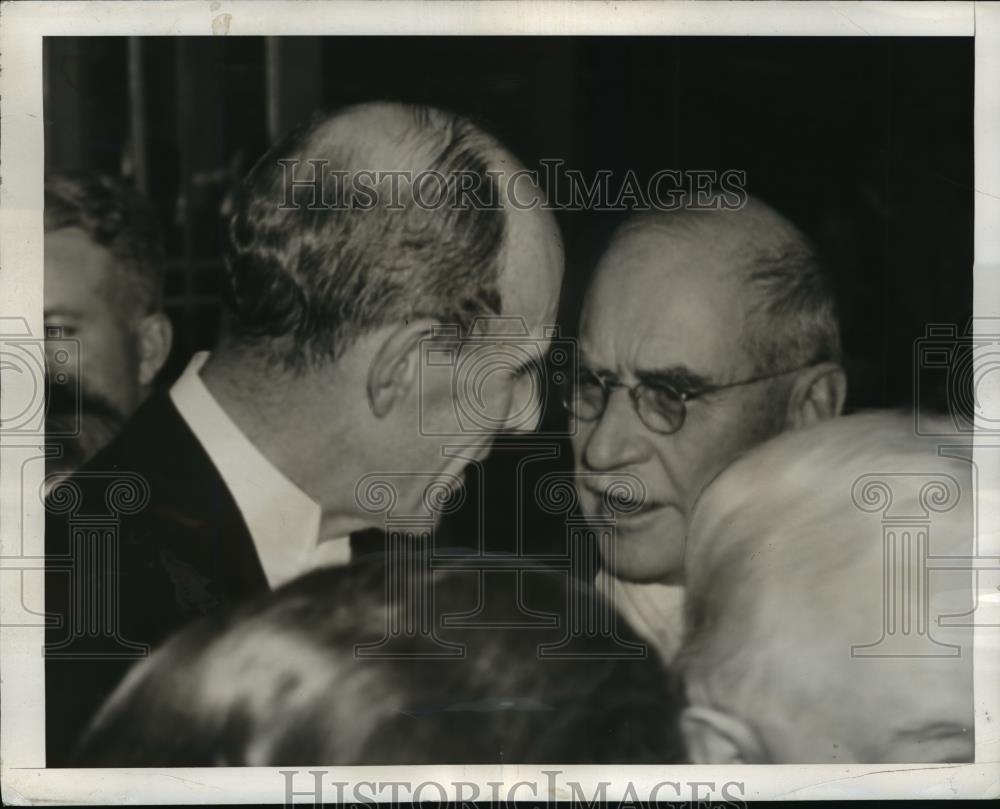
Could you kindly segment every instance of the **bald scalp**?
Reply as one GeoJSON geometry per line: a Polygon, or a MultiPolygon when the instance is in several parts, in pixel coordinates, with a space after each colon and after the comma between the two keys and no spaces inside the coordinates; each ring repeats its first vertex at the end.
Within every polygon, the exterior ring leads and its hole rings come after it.
{"type": "Polygon", "coordinates": [[[500,279],[513,233],[500,184],[521,165],[489,135],[464,117],[433,108],[375,101],[351,107],[332,115],[321,115],[289,134],[258,161],[239,190],[231,223],[227,261],[234,292],[235,317],[226,345],[294,371],[339,359],[358,336],[385,325],[427,318],[467,328],[476,318],[501,312],[500,279]],[[469,179],[494,205],[479,205],[456,193],[456,185],[469,179]]]}
{"type": "Polygon", "coordinates": [[[657,210],[637,213],[620,226],[613,236],[613,241],[641,231],[654,231],[673,238],[691,240],[705,249],[733,258],[734,269],[739,269],[752,254],[780,249],[790,242],[805,241],[804,235],[785,217],[756,197],[749,196],[743,208],[731,209],[698,208],[686,203],[673,210],[657,210]]]}
{"type": "MultiPolygon", "coordinates": [[[[911,416],[880,411],[846,416],[776,437],[736,460],[704,491],[693,512],[687,547],[686,639],[680,662],[690,689],[703,700],[740,710],[773,694],[787,713],[797,698],[806,704],[823,690],[815,674],[799,677],[795,664],[833,646],[847,655],[851,646],[878,639],[883,611],[882,487],[865,476],[892,478],[891,505],[894,513],[931,515],[930,554],[964,556],[971,553],[973,526],[971,464],[964,460],[939,456],[936,441],[913,435],[911,416]],[[927,504],[949,503],[939,512],[927,504]],[[940,482],[928,486],[929,475],[940,482]]],[[[943,602],[971,594],[971,580],[929,576],[931,617],[963,609],[943,602]]]]}
{"type": "Polygon", "coordinates": [[[477,169],[480,162],[487,163],[489,168],[501,168],[503,164],[521,165],[497,140],[468,120],[436,108],[377,101],[350,106],[309,126],[300,146],[302,157],[338,156],[347,170],[408,171],[414,173],[430,169],[456,171],[477,169]]]}
{"type": "MultiPolygon", "coordinates": [[[[540,231],[551,255],[529,268],[531,272],[561,275],[563,250],[560,230],[550,209],[544,206],[546,196],[521,162],[495,138],[469,121],[435,108],[375,101],[353,106],[333,116],[327,127],[319,127],[303,149],[304,153],[324,154],[334,153],[346,144],[360,144],[344,155],[345,163],[358,167],[367,165],[417,176],[422,172],[481,174],[489,179],[493,196],[482,200],[503,210],[504,234],[495,262],[502,268],[508,266],[522,247],[537,242],[540,231]]],[[[497,294],[504,298],[505,278],[500,273],[497,294]]],[[[378,186],[387,197],[391,180],[387,177],[378,186]]],[[[410,192],[404,184],[400,191],[404,199],[410,192]]],[[[471,201],[471,196],[464,201],[456,194],[456,202],[471,201]]]]}
{"type": "Polygon", "coordinates": [[[612,246],[638,238],[651,238],[676,249],[685,249],[692,269],[699,272],[712,265],[719,268],[721,282],[741,285],[744,298],[743,340],[757,375],[783,372],[826,361],[839,362],[841,352],[839,327],[833,286],[808,238],[785,217],[757,198],[749,197],[744,208],[733,210],[701,209],[685,205],[676,210],[644,212],[631,217],[612,236],[612,246]],[[699,255],[718,258],[715,262],[699,262],[699,255]]]}

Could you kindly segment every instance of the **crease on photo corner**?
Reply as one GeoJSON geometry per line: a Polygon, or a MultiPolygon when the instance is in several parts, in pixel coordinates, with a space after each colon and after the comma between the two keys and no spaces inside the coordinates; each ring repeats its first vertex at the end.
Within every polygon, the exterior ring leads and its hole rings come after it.
{"type": "MultiPolygon", "coordinates": [[[[894,767],[873,771],[868,771],[838,778],[825,780],[786,792],[778,794],[774,799],[781,800],[792,797],[798,794],[804,789],[811,789],[873,776],[905,772],[915,772],[948,769],[954,769],[968,767],[977,762],[958,762],[941,764],[916,766],[902,764],[894,767]]],[[[991,797],[993,793],[986,792],[978,797],[991,797]]],[[[957,795],[958,787],[951,786],[952,792],[957,795]]]]}
{"type": "MultiPolygon", "coordinates": [[[[32,797],[11,786],[8,779],[5,779],[2,791],[3,804],[14,806],[32,806],[50,803],[50,801],[43,798],[32,797]]],[[[51,803],[57,803],[57,801],[51,801],[51,803]]]]}

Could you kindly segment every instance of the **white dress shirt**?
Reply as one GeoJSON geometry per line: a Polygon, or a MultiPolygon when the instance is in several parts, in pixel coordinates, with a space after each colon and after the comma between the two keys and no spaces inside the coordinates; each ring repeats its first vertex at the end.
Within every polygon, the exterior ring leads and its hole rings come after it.
{"type": "Polygon", "coordinates": [[[169,392],[173,403],[212,461],[230,492],[248,528],[269,585],[274,588],[316,567],[342,565],[350,561],[349,536],[321,540],[320,531],[322,511],[320,506],[273,465],[233,422],[202,382],[199,372],[209,356],[209,352],[198,352],[169,392]]]}
{"type": "Polygon", "coordinates": [[[609,599],[640,637],[656,651],[667,666],[674,660],[680,648],[683,637],[684,586],[678,585],[668,585],[660,583],[637,583],[624,581],[602,571],[596,578],[596,589],[609,599]]]}

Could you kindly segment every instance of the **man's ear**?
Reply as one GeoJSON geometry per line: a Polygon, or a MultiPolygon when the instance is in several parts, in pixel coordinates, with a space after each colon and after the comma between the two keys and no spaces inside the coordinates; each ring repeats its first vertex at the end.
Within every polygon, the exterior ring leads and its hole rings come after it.
{"type": "Polygon", "coordinates": [[[170,354],[173,336],[172,322],[163,312],[156,312],[143,317],[137,326],[139,368],[138,373],[140,386],[150,386],[170,354]]]}
{"type": "Polygon", "coordinates": [[[424,319],[407,322],[388,332],[375,352],[368,369],[367,384],[367,395],[372,412],[379,418],[386,416],[395,404],[406,397],[417,380],[420,372],[420,342],[428,336],[436,321],[424,319]]]}
{"type": "Polygon", "coordinates": [[[847,387],[846,376],[841,366],[830,361],[803,369],[795,378],[789,397],[785,425],[786,429],[803,427],[839,416],[843,409],[847,387]]]}
{"type": "Polygon", "coordinates": [[[689,761],[693,764],[742,764],[765,763],[766,757],[754,731],[739,718],[705,706],[689,706],[682,712],[680,723],[689,761]]]}

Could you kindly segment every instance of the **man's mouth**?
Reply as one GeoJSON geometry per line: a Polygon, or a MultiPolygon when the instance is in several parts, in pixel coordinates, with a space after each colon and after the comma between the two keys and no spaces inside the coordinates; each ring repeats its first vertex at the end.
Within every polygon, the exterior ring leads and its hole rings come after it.
{"type": "Polygon", "coordinates": [[[666,503],[649,497],[647,492],[637,492],[625,486],[612,486],[601,489],[586,488],[593,507],[592,511],[604,515],[613,516],[621,520],[637,520],[664,507],[666,503]]]}
{"type": "Polygon", "coordinates": [[[96,392],[80,387],[78,393],[74,393],[69,386],[58,386],[54,385],[49,388],[46,401],[46,417],[61,425],[71,423],[83,417],[88,417],[95,422],[99,420],[103,423],[115,425],[115,433],[126,419],[125,414],[106,397],[96,392]]]}

